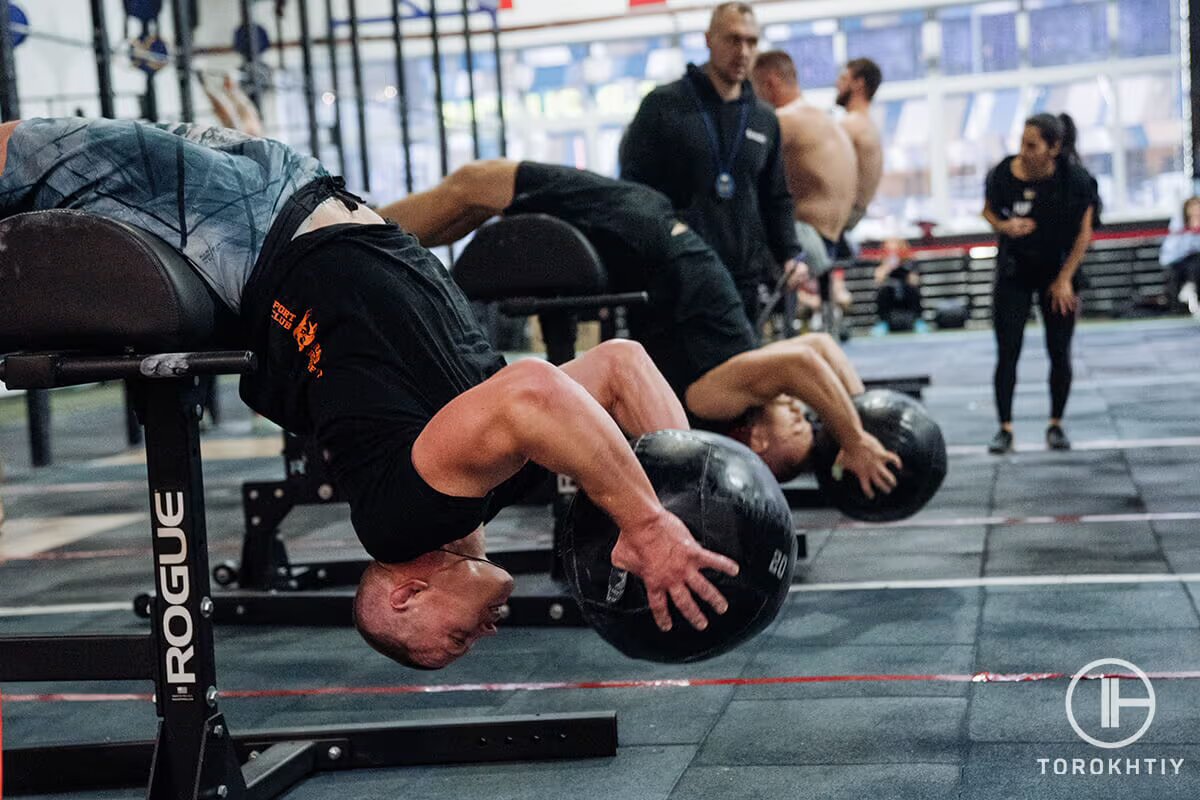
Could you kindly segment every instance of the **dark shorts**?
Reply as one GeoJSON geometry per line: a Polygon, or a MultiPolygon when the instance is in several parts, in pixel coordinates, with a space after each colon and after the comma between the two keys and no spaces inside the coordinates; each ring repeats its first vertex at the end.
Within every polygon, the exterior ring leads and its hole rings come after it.
{"type": "Polygon", "coordinates": [[[633,337],[643,344],[651,358],[681,400],[685,398],[687,389],[704,374],[733,357],[757,347],[757,338],[744,309],[743,299],[727,269],[713,250],[691,230],[671,237],[643,287],[650,295],[650,306],[632,309],[629,315],[633,337]]]}

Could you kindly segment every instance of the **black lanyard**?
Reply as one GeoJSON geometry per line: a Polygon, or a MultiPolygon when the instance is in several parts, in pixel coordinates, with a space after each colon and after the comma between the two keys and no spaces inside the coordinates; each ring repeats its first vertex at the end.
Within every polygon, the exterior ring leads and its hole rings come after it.
{"type": "Polygon", "coordinates": [[[712,114],[706,109],[690,76],[685,79],[685,83],[702,117],[709,142],[717,177],[714,186],[717,197],[722,200],[732,199],[736,192],[736,183],[732,173],[742,142],[747,130],[751,104],[743,98],[740,102],[742,106],[738,128],[730,145],[729,153],[722,159],[718,129],[712,114]]]}

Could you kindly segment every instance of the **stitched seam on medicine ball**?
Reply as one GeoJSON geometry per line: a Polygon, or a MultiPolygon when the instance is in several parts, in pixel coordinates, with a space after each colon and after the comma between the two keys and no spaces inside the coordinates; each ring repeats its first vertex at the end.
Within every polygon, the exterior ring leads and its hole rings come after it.
{"type": "Polygon", "coordinates": [[[698,543],[707,549],[708,544],[710,539],[708,529],[708,522],[707,481],[710,463],[712,456],[712,445],[706,447],[704,464],[701,471],[700,480],[700,517],[702,528],[701,532],[702,536],[698,543]]]}

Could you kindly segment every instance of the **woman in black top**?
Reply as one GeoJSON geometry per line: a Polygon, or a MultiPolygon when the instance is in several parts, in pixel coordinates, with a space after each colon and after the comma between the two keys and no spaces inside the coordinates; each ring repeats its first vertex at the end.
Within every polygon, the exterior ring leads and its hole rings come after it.
{"type": "Polygon", "coordinates": [[[993,318],[998,355],[994,379],[995,396],[1001,428],[989,445],[989,451],[997,454],[1013,450],[1012,407],[1018,361],[1032,301],[1035,293],[1041,310],[1050,365],[1051,412],[1046,435],[1050,449],[1069,449],[1070,443],[1061,425],[1072,379],[1070,345],[1079,308],[1078,269],[1092,237],[1093,216],[1098,202],[1096,182],[1081,164],[1075,150],[1076,129],[1069,115],[1037,114],[1026,121],[1019,154],[1002,160],[987,177],[984,216],[997,233],[999,246],[993,300],[993,318]]]}

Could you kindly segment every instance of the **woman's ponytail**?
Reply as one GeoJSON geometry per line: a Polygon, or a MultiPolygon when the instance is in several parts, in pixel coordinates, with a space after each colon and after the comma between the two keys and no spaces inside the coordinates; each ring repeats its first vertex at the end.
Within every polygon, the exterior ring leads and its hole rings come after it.
{"type": "Polygon", "coordinates": [[[1062,126],[1061,148],[1058,160],[1065,164],[1080,165],[1081,160],[1077,151],[1077,127],[1071,116],[1066,113],[1062,113],[1057,116],[1062,126]]]}

